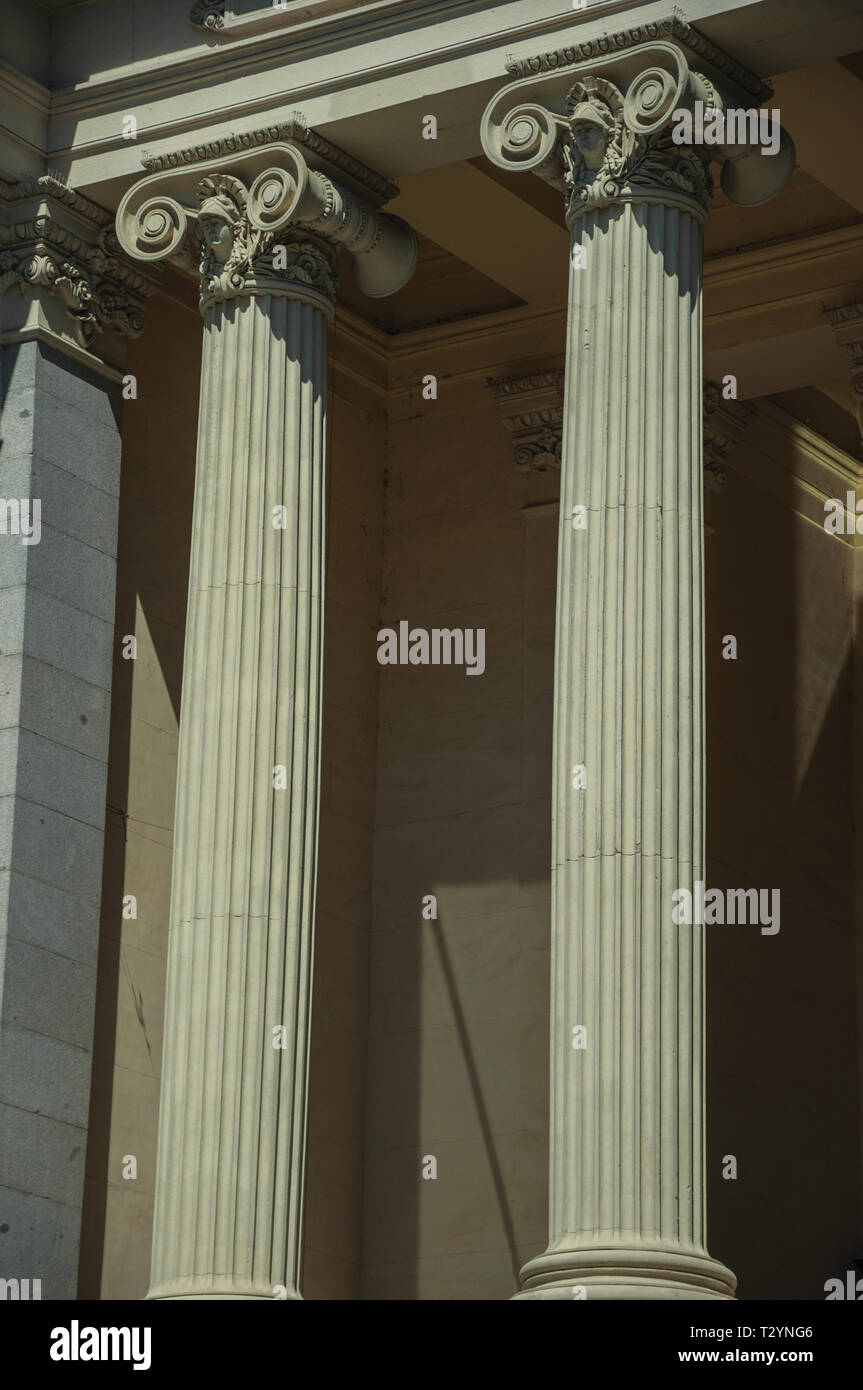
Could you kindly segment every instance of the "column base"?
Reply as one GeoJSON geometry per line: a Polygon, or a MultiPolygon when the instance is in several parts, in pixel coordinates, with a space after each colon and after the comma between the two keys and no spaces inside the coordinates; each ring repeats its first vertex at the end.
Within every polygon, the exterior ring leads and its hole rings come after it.
{"type": "Polygon", "coordinates": [[[672,1246],[618,1246],[610,1245],[568,1250],[558,1248],[540,1255],[526,1264],[521,1271],[521,1290],[513,1296],[515,1300],[536,1299],[571,1299],[584,1296],[580,1291],[585,1290],[587,1300],[735,1300],[736,1278],[728,1268],[705,1253],[672,1246]]]}
{"type": "Polygon", "coordinates": [[[249,1283],[225,1277],[209,1277],[193,1277],[167,1281],[152,1287],[147,1293],[146,1301],[204,1301],[223,1300],[286,1301],[303,1301],[298,1289],[283,1285],[264,1286],[259,1283],[249,1283]]]}

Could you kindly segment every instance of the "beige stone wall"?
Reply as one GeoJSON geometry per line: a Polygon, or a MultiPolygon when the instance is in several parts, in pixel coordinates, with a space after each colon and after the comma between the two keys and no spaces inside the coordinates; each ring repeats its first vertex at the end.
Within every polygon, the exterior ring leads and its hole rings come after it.
{"type": "Polygon", "coordinates": [[[760,414],[734,455],[726,492],[709,499],[708,519],[715,529],[707,542],[708,873],[711,887],[778,887],[781,891],[781,928],[775,937],[750,926],[707,927],[708,1231],[711,1251],[737,1271],[741,1299],[822,1299],[825,1279],[842,1276],[859,1252],[854,1239],[860,1216],[859,1139],[859,999],[854,925],[855,813],[852,642],[853,542],[825,533],[823,496],[843,497],[852,480],[820,459],[820,443],[788,416],[760,414]],[[738,636],[737,662],[721,659],[723,635],[738,636]],[[722,1156],[738,1157],[738,1181],[722,1180],[722,1156]]]}
{"type": "Polygon", "coordinates": [[[365,1191],[363,1295],[369,1299],[505,1298],[514,1290],[518,1265],[545,1243],[547,1178],[549,836],[552,658],[556,529],[553,517],[526,521],[521,508],[555,494],[557,480],[514,470],[510,445],[480,371],[460,381],[441,381],[438,401],[423,402],[418,386],[393,398],[389,449],[382,623],[486,629],[486,671],[477,677],[453,667],[381,667],[365,1191]],[[438,921],[422,920],[422,899],[437,895],[438,921]],[[422,1179],[422,1159],[437,1158],[437,1180],[422,1179]]]}

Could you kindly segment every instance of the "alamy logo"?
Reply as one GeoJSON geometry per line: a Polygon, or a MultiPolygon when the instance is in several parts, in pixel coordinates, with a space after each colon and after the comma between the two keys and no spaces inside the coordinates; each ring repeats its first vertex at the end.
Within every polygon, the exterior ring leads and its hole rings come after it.
{"type": "Polygon", "coordinates": [[[829,498],[824,501],[825,518],[823,524],[825,532],[842,535],[863,534],[863,497],[858,499],[854,491],[849,490],[846,494],[845,502],[838,498],[829,498]]]}
{"type": "Polygon", "coordinates": [[[50,1358],[56,1361],[132,1361],[134,1370],[148,1370],[151,1364],[151,1328],[105,1327],[80,1326],[78,1320],[72,1320],[70,1327],[55,1327],[51,1333],[50,1358]]]}
{"type": "Polygon", "coordinates": [[[41,1300],[41,1279],[34,1279],[0,1278],[0,1300],[24,1301],[35,1300],[41,1300]]]}
{"type": "Polygon", "coordinates": [[[858,1279],[854,1270],[848,1269],[846,1273],[844,1285],[842,1280],[838,1278],[832,1278],[827,1280],[824,1285],[825,1295],[825,1301],[847,1300],[852,1301],[863,1301],[863,1278],[858,1279]]]}
{"type": "Polygon", "coordinates": [[[9,499],[0,498],[0,535],[20,535],[22,544],[27,545],[39,544],[41,537],[41,499],[36,498],[32,499],[32,524],[31,520],[31,498],[9,499]]]}
{"type": "Polygon", "coordinates": [[[695,100],[693,113],[681,107],[672,114],[672,139],[675,144],[700,145],[760,145],[762,155],[775,155],[779,151],[781,138],[780,111],[729,108],[725,110],[706,106],[702,100],[695,100]]]}
{"type": "Polygon", "coordinates": [[[761,924],[761,935],[775,935],[780,929],[780,889],[729,889],[725,892],[718,889],[705,890],[705,883],[696,880],[693,893],[686,889],[676,889],[672,896],[672,921],[675,925],[750,924],[761,924]]]}
{"type": "Polygon", "coordinates": [[[447,665],[465,665],[465,675],[481,675],[485,669],[485,629],[410,629],[408,621],[401,620],[398,631],[392,628],[381,628],[377,634],[378,648],[377,659],[380,664],[447,665]]]}

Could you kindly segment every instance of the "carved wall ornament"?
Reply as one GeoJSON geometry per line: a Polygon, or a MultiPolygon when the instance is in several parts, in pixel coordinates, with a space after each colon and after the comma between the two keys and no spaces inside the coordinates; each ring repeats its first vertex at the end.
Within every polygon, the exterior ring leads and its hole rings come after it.
{"type": "MultiPolygon", "coordinates": [[[[487,385],[494,395],[505,427],[511,437],[516,468],[523,472],[541,472],[560,468],[561,462],[565,372],[548,371],[519,376],[488,378],[487,385]]],[[[754,416],[754,408],[744,402],[723,400],[719,385],[705,380],[703,397],[704,487],[706,492],[722,492],[727,484],[726,461],[754,416]]]]}
{"type": "Polygon", "coordinates": [[[410,278],[416,262],[417,246],[414,232],[399,218],[380,212],[362,195],[309,164],[302,150],[283,141],[204,161],[184,163],[171,170],[152,174],[128,190],[116,214],[117,236],[128,254],[141,260],[169,260],[187,273],[199,275],[201,312],[217,301],[254,293],[285,294],[315,304],[331,316],[336,294],[335,259],[343,247],[355,257],[355,281],[362,292],[376,298],[395,292],[410,278]]]}
{"type": "Polygon", "coordinates": [[[560,470],[561,460],[564,379],[563,371],[550,371],[517,377],[488,378],[487,385],[493,392],[501,412],[504,426],[511,436],[516,469],[523,472],[541,472],[550,469],[560,470]]]}
{"type": "Polygon", "coordinates": [[[80,346],[88,350],[97,334],[109,332],[134,337],[143,332],[145,300],[156,290],[153,281],[125,259],[111,224],[111,214],[50,175],[27,178],[16,183],[0,182],[0,292],[11,290],[43,290],[65,306],[69,336],[80,346]]]}
{"type": "Polygon", "coordinates": [[[190,21],[194,26],[210,29],[218,29],[224,26],[225,20],[226,0],[195,0],[189,15],[190,21]]]}
{"type": "MultiPolygon", "coordinates": [[[[509,64],[510,70],[530,73],[502,89],[488,104],[482,120],[482,145],[489,159],[504,170],[533,172],[565,193],[570,227],[583,213],[624,202],[650,202],[683,208],[703,220],[709,211],[714,187],[709,161],[719,156],[729,164],[751,153],[748,146],[676,143],[672,136],[676,111],[723,113],[731,105],[751,107],[753,92],[762,100],[770,92],[761,82],[678,19],[639,28],[534,61],[509,64]],[[690,61],[704,61],[704,70],[690,67],[690,61]],[[569,61],[584,54],[589,61],[569,61]]],[[[776,192],[777,170],[769,160],[749,160],[744,200],[757,202],[762,179],[765,198],[776,192]]],[[[784,136],[786,155],[778,181],[783,182],[793,167],[793,144],[784,136]]],[[[723,188],[733,202],[742,180],[723,179],[723,188]]]]}
{"type": "Polygon", "coordinates": [[[825,309],[825,313],[833,328],[837,342],[846,349],[850,360],[851,371],[850,390],[854,412],[863,442],[863,301],[853,304],[825,309]]]}
{"type": "Polygon", "coordinates": [[[727,482],[726,466],[729,455],[740,441],[755,414],[754,408],[746,402],[724,399],[719,384],[705,380],[703,391],[703,426],[704,480],[705,490],[711,492],[723,492],[727,482]]]}

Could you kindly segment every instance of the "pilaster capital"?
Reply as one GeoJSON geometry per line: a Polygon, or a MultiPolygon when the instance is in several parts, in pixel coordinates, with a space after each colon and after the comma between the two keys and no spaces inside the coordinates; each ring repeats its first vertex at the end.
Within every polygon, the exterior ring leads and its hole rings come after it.
{"type": "Polygon", "coordinates": [[[363,294],[380,298],[401,289],[413,273],[417,252],[416,234],[399,218],[376,210],[378,204],[396,191],[372,171],[308,130],[300,119],[278,128],[279,139],[266,138],[275,132],[255,132],[152,161],[158,167],[126,192],[115,218],[118,240],[129,255],[144,262],[166,260],[199,277],[201,312],[217,301],[256,294],[282,295],[310,302],[332,316],[336,290],[335,258],[343,246],[356,258],[355,279],[363,294]]]}
{"type": "Polygon", "coordinates": [[[566,195],[568,225],[587,212],[625,202],[659,203],[683,208],[704,219],[710,208],[713,190],[709,161],[718,153],[726,160],[722,176],[723,189],[732,201],[763,202],[781,188],[794,166],[794,147],[784,131],[773,159],[741,137],[746,123],[735,120],[730,132],[725,127],[726,110],[749,112],[771,94],[768,87],[685,22],[675,17],[508,65],[520,76],[491,99],[482,119],[482,144],[487,157],[501,168],[534,172],[566,195]],[[682,122],[674,119],[682,112],[701,122],[702,140],[681,140],[682,122]]]}
{"type": "MultiPolygon", "coordinates": [[[[559,471],[561,464],[565,373],[560,370],[547,370],[521,375],[487,379],[487,386],[492,391],[504,425],[511,439],[515,466],[521,473],[559,471]]],[[[704,488],[706,492],[722,492],[727,484],[726,464],[729,454],[740,440],[754,415],[754,409],[745,402],[723,399],[719,386],[705,380],[703,390],[704,488]]]]}
{"type": "Polygon", "coordinates": [[[727,482],[726,464],[729,454],[740,441],[755,413],[753,407],[742,401],[724,399],[718,384],[705,380],[703,394],[704,483],[706,492],[723,492],[727,482]]]}
{"type": "Polygon", "coordinates": [[[487,385],[493,394],[512,442],[515,466],[521,472],[542,472],[550,469],[559,471],[561,464],[562,429],[565,375],[563,371],[551,370],[520,376],[487,379],[487,385]]]}
{"type": "Polygon", "coordinates": [[[852,304],[825,309],[825,313],[832,327],[838,344],[846,349],[849,358],[850,372],[850,390],[855,414],[862,439],[863,439],[863,301],[852,304]]]}
{"type": "Polygon", "coordinates": [[[5,292],[1,316],[3,341],[35,336],[54,341],[59,348],[91,363],[93,341],[100,333],[136,337],[144,328],[144,303],[156,288],[153,281],[124,257],[113,230],[111,214],[48,173],[14,182],[0,181],[0,292],[5,292]]]}

